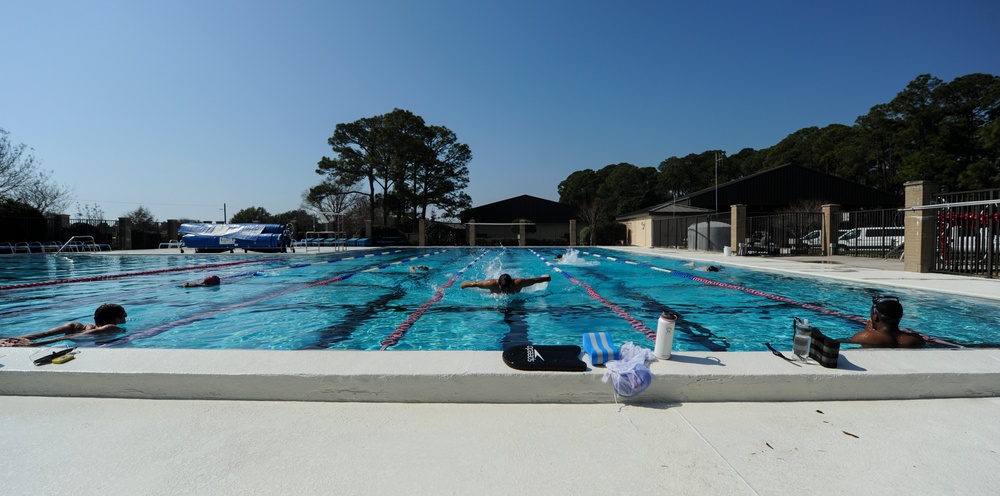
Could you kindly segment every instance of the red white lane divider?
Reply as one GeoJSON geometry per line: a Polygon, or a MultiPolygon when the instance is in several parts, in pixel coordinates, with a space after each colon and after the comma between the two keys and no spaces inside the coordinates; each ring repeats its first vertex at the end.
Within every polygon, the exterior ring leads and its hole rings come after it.
{"type": "MultiPolygon", "coordinates": [[[[241,308],[303,290],[326,285],[345,280],[359,273],[377,271],[398,263],[388,263],[348,273],[332,278],[316,282],[303,286],[295,287],[276,293],[266,295],[250,300],[230,305],[205,313],[191,316],[132,334],[115,341],[130,341],[152,337],[171,329],[216,316],[232,310],[241,308]]],[[[377,255],[385,255],[392,252],[384,252],[377,255]]],[[[372,255],[350,258],[366,258],[372,255]]]]}
{"type": "MultiPolygon", "coordinates": [[[[801,302],[782,296],[733,284],[713,280],[679,271],[657,267],[646,263],[622,260],[616,258],[595,253],[582,252],[589,255],[613,261],[635,265],[666,273],[705,284],[736,290],[786,303],[816,312],[843,318],[863,324],[867,324],[868,319],[860,316],[848,314],[835,310],[807,303],[801,302]]],[[[958,348],[965,348],[962,345],[914,331],[910,329],[903,329],[908,332],[919,335],[927,341],[958,348]]]]}
{"type": "Polygon", "coordinates": [[[565,276],[572,282],[583,287],[590,296],[599,301],[617,315],[625,320],[635,329],[641,332],[649,339],[655,342],[656,334],[655,330],[651,329],[619,306],[601,295],[597,292],[589,285],[577,279],[565,271],[550,262],[533,250],[528,249],[551,268],[565,276]]]}
{"type": "Polygon", "coordinates": [[[0,291],[55,285],[116,279],[137,276],[176,272],[190,271],[255,263],[261,263],[275,261],[280,259],[274,258],[269,259],[258,259],[234,262],[230,262],[184,267],[114,274],[86,277],[36,282],[4,286],[0,286],[0,291]]]}
{"type": "Polygon", "coordinates": [[[471,262],[461,269],[436,291],[435,295],[425,302],[391,333],[387,338],[382,341],[380,351],[385,351],[388,347],[396,345],[405,335],[412,326],[429,308],[443,297],[444,291],[452,286],[456,280],[491,250],[487,250],[475,258],[471,262]]]}

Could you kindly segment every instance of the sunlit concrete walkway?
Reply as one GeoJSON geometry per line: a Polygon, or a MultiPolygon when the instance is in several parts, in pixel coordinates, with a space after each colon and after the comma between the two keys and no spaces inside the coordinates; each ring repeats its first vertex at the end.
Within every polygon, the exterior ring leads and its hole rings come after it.
{"type": "MultiPolygon", "coordinates": [[[[282,364],[282,354],[266,360],[250,354],[243,365],[207,364],[169,354],[83,354],[60,369],[33,375],[22,350],[0,350],[0,451],[1,494],[440,494],[735,494],[800,495],[804,493],[879,495],[992,494],[1000,481],[1000,402],[990,377],[1000,374],[1000,353],[996,350],[846,350],[844,356],[853,367],[788,372],[789,364],[766,353],[740,353],[718,359],[728,367],[708,366],[708,354],[677,355],[677,361],[655,363],[655,394],[681,401],[618,402],[594,370],[576,380],[495,368],[498,356],[482,362],[460,358],[455,366],[410,363],[403,354],[391,372],[368,374],[369,384],[352,392],[360,398],[375,391],[398,395],[399,401],[345,401],[352,391],[337,384],[366,369],[349,354],[329,351],[325,363],[282,364]],[[276,400],[295,389],[286,384],[311,385],[309,401],[276,400]],[[839,391],[836,401],[772,401],[807,397],[811,391],[839,391]],[[511,403],[482,402],[492,387],[496,397],[514,398],[528,390],[529,400],[511,403]],[[954,398],[882,400],[872,398],[918,397],[943,388],[954,398]],[[769,401],[745,400],[740,391],[770,391],[769,401]],[[575,403],[555,389],[576,390],[589,400],[575,403]],[[101,395],[99,391],[122,391],[116,397],[64,397],[60,394],[101,395]],[[683,394],[712,390],[717,395],[693,400],[683,394]],[[53,392],[29,397],[32,382],[53,392]],[[403,395],[426,391],[427,403],[403,395]],[[214,399],[169,399],[164,390],[174,395],[214,399]],[[323,388],[323,374],[338,376],[323,388]],[[866,400],[848,400],[850,391],[866,400]]],[[[681,252],[672,254],[709,263],[735,264],[906,288],[924,288],[1000,299],[1000,283],[994,280],[905,273],[891,261],[738,257],[681,252]]]]}

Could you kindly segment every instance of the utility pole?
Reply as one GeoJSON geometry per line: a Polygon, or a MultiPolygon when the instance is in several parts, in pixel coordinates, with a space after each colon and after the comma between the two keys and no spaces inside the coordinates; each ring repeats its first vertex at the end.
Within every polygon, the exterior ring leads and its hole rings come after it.
{"type": "Polygon", "coordinates": [[[719,166],[722,161],[726,156],[726,152],[722,151],[723,152],[716,152],[715,155],[715,211],[718,212],[719,210],[718,195],[718,172],[719,166]]]}

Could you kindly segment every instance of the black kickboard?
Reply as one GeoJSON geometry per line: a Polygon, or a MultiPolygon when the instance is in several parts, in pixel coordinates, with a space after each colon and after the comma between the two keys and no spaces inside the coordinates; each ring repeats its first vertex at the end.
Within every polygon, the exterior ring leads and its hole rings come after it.
{"type": "Polygon", "coordinates": [[[580,357],[582,351],[580,346],[572,345],[519,345],[505,348],[502,353],[503,360],[510,367],[518,370],[533,371],[562,371],[579,372],[587,370],[587,364],[580,357]]]}

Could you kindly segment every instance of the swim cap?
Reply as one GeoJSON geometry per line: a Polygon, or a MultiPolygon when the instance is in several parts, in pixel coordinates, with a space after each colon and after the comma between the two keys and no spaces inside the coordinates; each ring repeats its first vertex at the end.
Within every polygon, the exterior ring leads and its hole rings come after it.
{"type": "Polygon", "coordinates": [[[205,276],[204,283],[206,286],[211,286],[220,285],[221,281],[219,277],[216,275],[211,275],[206,277],[205,276]]]}

